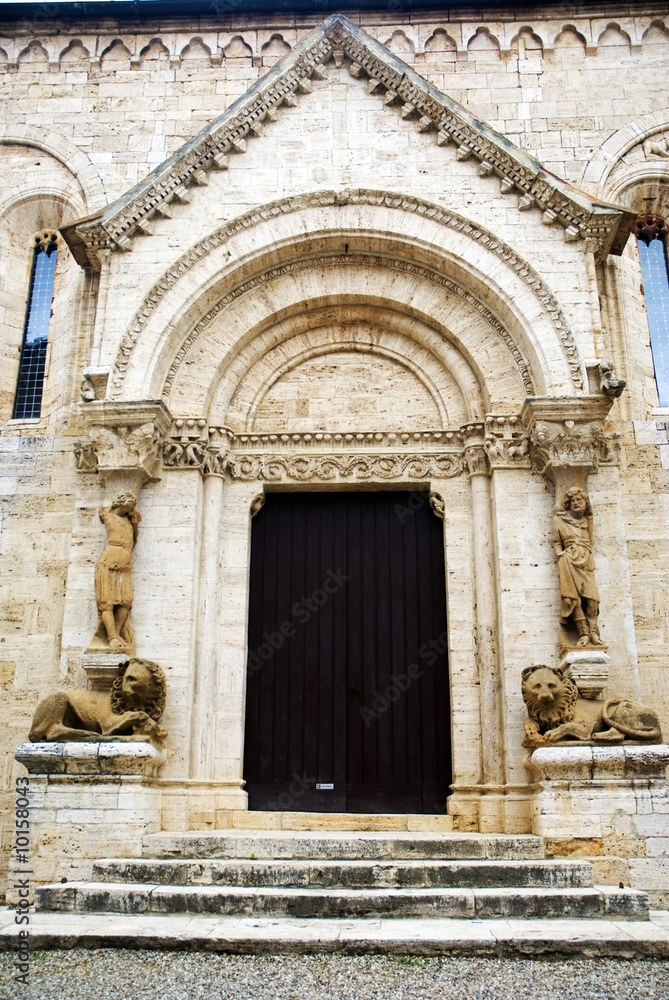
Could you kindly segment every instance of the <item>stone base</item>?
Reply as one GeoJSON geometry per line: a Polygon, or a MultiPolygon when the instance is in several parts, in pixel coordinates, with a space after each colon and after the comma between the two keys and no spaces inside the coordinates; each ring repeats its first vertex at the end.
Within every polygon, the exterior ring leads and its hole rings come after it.
{"type": "MultiPolygon", "coordinates": [[[[26,743],[19,747],[14,756],[29,770],[30,826],[30,858],[32,870],[31,883],[35,886],[49,882],[90,877],[94,860],[108,856],[135,857],[141,854],[143,837],[161,829],[161,794],[151,783],[151,777],[165,760],[165,751],[145,742],[114,742],[110,743],[26,743]]],[[[12,860],[9,870],[19,876],[22,870],[12,860]]],[[[9,891],[7,898],[9,903],[14,902],[9,891]]]]}
{"type": "Polygon", "coordinates": [[[545,747],[533,751],[527,765],[537,782],[531,802],[532,832],[544,838],[547,854],[555,857],[586,856],[594,863],[596,881],[611,884],[623,883],[648,892],[651,907],[669,907],[669,791],[667,781],[669,745],[649,745],[545,747]]]}
{"type": "Polygon", "coordinates": [[[561,650],[559,665],[561,668],[568,667],[572,678],[576,684],[581,697],[589,700],[598,698],[608,682],[610,667],[610,659],[605,649],[595,647],[577,648],[569,647],[561,650]]]}
{"type": "Polygon", "coordinates": [[[128,654],[109,651],[94,652],[89,650],[83,656],[83,666],[88,678],[89,684],[92,690],[109,691],[113,682],[117,675],[119,665],[128,661],[128,654]]]}
{"type": "Polygon", "coordinates": [[[452,793],[447,799],[448,815],[453,818],[453,830],[465,832],[520,834],[530,832],[529,790],[526,785],[482,785],[451,785],[452,793]]]}

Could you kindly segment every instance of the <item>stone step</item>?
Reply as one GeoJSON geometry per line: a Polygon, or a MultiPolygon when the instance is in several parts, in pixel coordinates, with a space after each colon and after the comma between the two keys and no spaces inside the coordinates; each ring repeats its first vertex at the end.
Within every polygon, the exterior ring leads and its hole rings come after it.
{"type": "Polygon", "coordinates": [[[417,859],[444,860],[526,860],[544,858],[543,838],[530,835],[389,831],[278,831],[227,830],[212,831],[162,832],[145,836],[143,855],[148,858],[215,858],[349,860],[404,860],[417,859]]]}
{"type": "Polygon", "coordinates": [[[381,861],[266,860],[236,859],[232,861],[180,859],[106,859],[94,863],[93,880],[100,882],[118,882],[211,886],[314,888],[438,888],[544,887],[548,888],[591,887],[593,883],[592,865],[585,861],[469,861],[419,860],[381,861]]]}
{"type": "Polygon", "coordinates": [[[480,919],[503,918],[545,919],[568,918],[647,920],[649,916],[647,894],[634,890],[605,887],[581,888],[484,888],[478,889],[444,888],[325,889],[162,885],[142,883],[109,883],[81,882],[40,887],[35,892],[36,906],[39,911],[102,913],[153,914],[177,913],[296,918],[453,918],[480,919]]]}
{"type": "Polygon", "coordinates": [[[226,827],[248,830],[337,831],[397,831],[448,832],[453,830],[453,817],[446,814],[384,814],[324,812],[306,812],[243,810],[231,810],[218,814],[224,819],[226,827]]]}

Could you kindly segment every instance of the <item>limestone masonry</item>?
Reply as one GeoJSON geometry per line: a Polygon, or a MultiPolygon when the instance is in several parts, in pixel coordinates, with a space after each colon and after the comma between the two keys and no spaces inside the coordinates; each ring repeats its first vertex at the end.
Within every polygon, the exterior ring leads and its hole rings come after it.
{"type": "MultiPolygon", "coordinates": [[[[656,295],[669,339],[669,297],[642,280],[637,235],[665,243],[669,209],[669,3],[597,2],[420,11],[331,14],[210,13],[160,17],[103,13],[76,20],[69,5],[27,6],[22,21],[0,15],[0,446],[2,849],[5,869],[13,860],[15,781],[28,768],[33,789],[33,854],[37,883],[90,877],[99,859],[138,857],[146,836],[182,843],[189,831],[285,830],[302,809],[298,784],[276,808],[248,813],[245,762],[253,528],[276,492],[401,491],[443,525],[447,630],[442,651],[451,699],[442,716],[452,750],[451,785],[441,811],[379,808],[378,829],[401,819],[404,831],[534,835],[531,848],[554,858],[588,858],[597,884],[645,890],[654,906],[669,906],[669,807],[666,781],[669,729],[669,408],[659,406],[658,385],[669,377],[669,341],[651,349],[646,307],[656,295]],[[164,714],[126,742],[52,743],[48,734],[23,750],[38,703],[60,691],[107,693],[120,667],[132,655],[162,667],[168,686],[164,714]],[[619,706],[610,746],[597,744],[597,726],[568,745],[522,746],[527,718],[520,673],[536,664],[569,673],[584,701],[635,703],[633,725],[619,706]],[[14,416],[27,306],[40,291],[30,277],[38,252],[57,255],[39,416],[14,416]],[[164,747],[145,738],[166,729],[164,747]]],[[[375,734],[404,711],[419,676],[408,661],[400,671],[408,689],[371,722],[375,734]]],[[[77,728],[75,700],[60,699],[54,733],[77,728]]],[[[286,656],[292,635],[266,626],[286,656]]],[[[370,683],[360,697],[387,697],[370,683]]]]}

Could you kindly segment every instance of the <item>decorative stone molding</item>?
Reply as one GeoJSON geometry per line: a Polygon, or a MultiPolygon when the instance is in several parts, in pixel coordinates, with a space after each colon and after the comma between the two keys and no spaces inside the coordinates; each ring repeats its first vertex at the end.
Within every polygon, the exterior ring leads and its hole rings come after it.
{"type": "Polygon", "coordinates": [[[174,434],[163,443],[163,463],[166,468],[197,469],[204,475],[215,475],[224,476],[227,468],[228,452],[227,444],[228,434],[226,428],[209,428],[205,419],[176,420],[174,426],[174,434]]]}
{"type": "MultiPolygon", "coordinates": [[[[500,258],[530,288],[550,317],[567,358],[575,391],[585,388],[583,371],[574,337],[557,300],[528,262],[491,232],[436,204],[409,196],[380,191],[347,190],[342,192],[323,191],[282,199],[240,216],[194,246],[173,264],[153,287],[137,312],[121,342],[111,380],[110,394],[113,399],[120,396],[132,352],[151,315],[165,296],[192,266],[237,234],[282,214],[289,214],[311,208],[323,208],[334,205],[369,205],[410,212],[466,235],[500,258]]],[[[479,311],[509,348],[519,369],[528,394],[534,394],[533,381],[528,362],[513,339],[490,310],[445,275],[411,263],[374,255],[370,262],[375,266],[386,266],[421,275],[458,295],[479,311]]],[[[178,369],[190,348],[208,325],[228,304],[247,292],[259,287],[279,273],[290,274],[303,268],[319,266],[323,262],[310,260],[290,263],[255,276],[229,292],[200,320],[181,346],[167,376],[163,396],[167,400],[178,369]]],[[[338,265],[345,265],[364,255],[328,255],[327,260],[338,265]]]]}
{"type": "Polygon", "coordinates": [[[521,419],[527,428],[530,436],[530,451],[533,470],[553,480],[556,486],[556,500],[560,501],[564,492],[572,486],[586,487],[588,474],[603,465],[618,465],[620,458],[620,446],[619,435],[605,432],[604,427],[606,417],[613,402],[612,396],[601,395],[564,399],[545,397],[531,397],[526,400],[521,413],[521,419]]]}
{"type": "Polygon", "coordinates": [[[510,191],[515,188],[527,202],[576,235],[596,239],[601,257],[612,251],[620,254],[634,217],[619,206],[605,205],[579,192],[549,172],[537,160],[474,117],[469,111],[437,90],[379,42],[364,33],[342,14],[331,15],[247,93],[246,100],[235,104],[128,194],[93,217],[64,227],[63,233],[79,263],[99,267],[99,251],[106,248],[131,249],[131,237],[138,231],[146,233],[149,221],[169,201],[182,199],[190,186],[206,183],[206,170],[224,168],[227,154],[244,154],[247,137],[262,134],[262,123],[283,104],[294,105],[299,93],[310,93],[313,88],[309,78],[322,76],[322,67],[333,57],[337,65],[347,56],[354,76],[367,76],[384,97],[385,106],[396,104],[402,117],[415,119],[418,131],[433,131],[438,145],[455,144],[462,160],[472,158],[487,173],[497,173],[510,191]]]}
{"type": "Polygon", "coordinates": [[[270,482],[293,481],[299,482],[320,481],[367,481],[371,480],[394,481],[414,480],[423,481],[432,478],[450,478],[462,472],[462,457],[455,454],[422,455],[385,453],[377,455],[351,454],[316,456],[300,454],[292,456],[236,454],[229,460],[229,468],[232,478],[244,480],[258,480],[270,482]]]}
{"type": "MultiPolygon", "coordinates": [[[[235,432],[226,427],[209,427],[205,418],[183,418],[174,422],[172,432],[163,445],[163,467],[172,470],[197,470],[204,474],[224,475],[227,468],[232,478],[275,482],[286,480],[303,481],[423,479],[442,476],[451,477],[465,471],[470,475],[488,475],[491,470],[503,468],[530,469],[530,434],[520,415],[502,416],[487,414],[484,423],[476,422],[453,430],[379,431],[330,432],[323,430],[292,432],[235,432]]],[[[87,461],[90,451],[81,446],[79,462],[83,465],[87,461]]],[[[433,510],[441,517],[439,495],[434,493],[433,510]]],[[[565,400],[550,400],[554,406],[564,405],[565,400]]],[[[571,401],[577,406],[578,398],[571,401]]]]}
{"type": "Polygon", "coordinates": [[[506,468],[530,468],[529,437],[527,430],[518,416],[502,416],[486,415],[484,445],[489,464],[491,469],[506,468]]]}
{"type": "Polygon", "coordinates": [[[157,481],[161,478],[163,439],[171,424],[171,418],[162,401],[121,402],[96,401],[87,404],[84,412],[88,422],[88,438],[75,444],[75,458],[78,469],[83,472],[97,472],[104,479],[109,495],[126,491],[138,496],[142,485],[148,481],[157,481]]]}
{"type": "Polygon", "coordinates": [[[637,779],[657,780],[666,784],[666,770],[669,765],[669,745],[662,744],[596,747],[573,746],[569,747],[541,747],[533,751],[526,765],[535,781],[566,781],[616,778],[632,780],[637,779]]]}

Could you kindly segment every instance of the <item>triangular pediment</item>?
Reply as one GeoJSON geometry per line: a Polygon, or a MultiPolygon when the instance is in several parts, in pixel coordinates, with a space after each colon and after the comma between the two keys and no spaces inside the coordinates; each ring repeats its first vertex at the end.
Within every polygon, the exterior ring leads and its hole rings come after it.
{"type": "Polygon", "coordinates": [[[599,257],[621,252],[636,216],[623,207],[597,201],[546,170],[540,162],[438,90],[379,42],[362,32],[343,15],[336,14],[327,20],[215,120],[119,199],[94,216],[72,223],[61,230],[79,264],[98,268],[100,250],[131,250],[134,235],[151,233],[153,216],[169,215],[169,202],[190,200],[190,189],[206,185],[209,170],[226,170],[230,156],[245,152],[247,141],[262,141],[263,124],[280,116],[282,107],[292,107],[313,90],[312,79],[324,79],[326,64],[333,59],[338,66],[346,59],[352,76],[366,78],[369,91],[381,90],[389,114],[398,114],[414,123],[419,132],[433,132],[437,145],[455,144],[457,159],[470,160],[482,176],[498,175],[503,193],[520,193],[519,210],[540,209],[544,223],[563,226],[567,240],[587,239],[599,257]]]}

